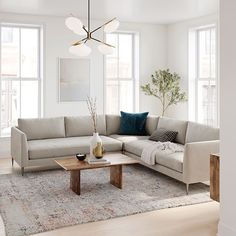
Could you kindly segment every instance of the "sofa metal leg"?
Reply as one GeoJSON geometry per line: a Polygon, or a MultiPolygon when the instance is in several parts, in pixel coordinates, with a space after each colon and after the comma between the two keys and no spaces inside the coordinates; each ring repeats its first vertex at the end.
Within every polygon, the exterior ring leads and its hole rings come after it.
{"type": "Polygon", "coordinates": [[[21,167],[21,173],[23,177],[24,175],[24,167],[21,167]]]}
{"type": "Polygon", "coordinates": [[[189,192],[189,184],[186,184],[186,193],[188,196],[189,192]]]}
{"type": "Polygon", "coordinates": [[[12,156],[12,167],[14,164],[14,160],[12,156]]]}

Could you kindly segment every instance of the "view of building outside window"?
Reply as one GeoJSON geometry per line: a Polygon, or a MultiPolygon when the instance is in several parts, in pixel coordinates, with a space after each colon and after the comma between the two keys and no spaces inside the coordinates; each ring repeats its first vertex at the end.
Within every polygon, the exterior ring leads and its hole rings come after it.
{"type": "Polygon", "coordinates": [[[134,112],[135,108],[135,86],[134,65],[135,67],[134,58],[134,33],[113,33],[111,34],[107,34],[106,39],[107,43],[115,46],[115,52],[111,55],[107,55],[105,59],[105,77],[106,113],[109,114],[118,114],[122,110],[128,112],[134,112]]]}
{"type": "Polygon", "coordinates": [[[0,136],[2,137],[10,135],[10,130],[11,126],[16,125],[19,117],[29,118],[40,117],[40,90],[41,86],[40,71],[40,27],[15,26],[7,25],[5,26],[1,26],[1,73],[0,80],[1,84],[0,89],[1,93],[0,102],[1,108],[0,131],[0,136]]]}
{"type": "Polygon", "coordinates": [[[213,126],[217,126],[217,115],[218,111],[217,106],[217,92],[216,69],[216,33],[215,26],[210,28],[198,30],[197,36],[198,40],[198,60],[197,58],[198,69],[197,78],[198,76],[197,101],[197,120],[198,122],[213,126]]]}

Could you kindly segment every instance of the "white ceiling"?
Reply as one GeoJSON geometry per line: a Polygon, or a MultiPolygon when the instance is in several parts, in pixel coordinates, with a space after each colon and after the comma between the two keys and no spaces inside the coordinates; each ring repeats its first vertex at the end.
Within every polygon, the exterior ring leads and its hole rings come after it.
{"type": "MultiPolygon", "coordinates": [[[[171,23],[179,21],[211,14],[214,14],[218,12],[218,0],[91,0],[91,13],[93,19],[106,19],[113,18],[115,15],[120,21],[134,22],[157,23],[171,23]]],[[[82,18],[87,17],[87,0],[0,0],[0,12],[17,13],[40,15],[67,16],[71,13],[82,18]]]]}

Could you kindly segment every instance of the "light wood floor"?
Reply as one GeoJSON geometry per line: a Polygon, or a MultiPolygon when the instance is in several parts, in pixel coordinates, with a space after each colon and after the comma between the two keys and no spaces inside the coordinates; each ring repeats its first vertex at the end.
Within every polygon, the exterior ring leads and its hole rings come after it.
{"type": "MultiPolygon", "coordinates": [[[[103,221],[79,225],[60,229],[35,235],[33,236],[119,236],[128,236],[132,235],[139,236],[217,236],[217,226],[219,218],[219,204],[215,202],[207,203],[176,208],[161,210],[124,217],[103,221]]],[[[0,159],[0,174],[6,174],[11,173],[14,171],[20,171],[16,164],[14,168],[11,167],[11,161],[9,158],[0,159]]],[[[3,223],[0,216],[0,236],[5,236],[3,223]]]]}

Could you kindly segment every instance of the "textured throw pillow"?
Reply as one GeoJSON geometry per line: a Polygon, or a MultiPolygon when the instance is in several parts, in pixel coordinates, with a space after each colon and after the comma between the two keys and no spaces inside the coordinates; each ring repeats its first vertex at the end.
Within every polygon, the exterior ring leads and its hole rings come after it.
{"type": "Polygon", "coordinates": [[[146,135],[146,131],[145,127],[146,121],[148,114],[148,112],[140,113],[128,113],[121,111],[121,116],[120,123],[119,134],[124,135],[146,135]]]}
{"type": "Polygon", "coordinates": [[[159,142],[157,141],[164,142],[173,142],[175,139],[178,133],[179,132],[167,130],[162,128],[158,128],[160,129],[155,130],[150,137],[149,140],[155,141],[159,142]]]}

